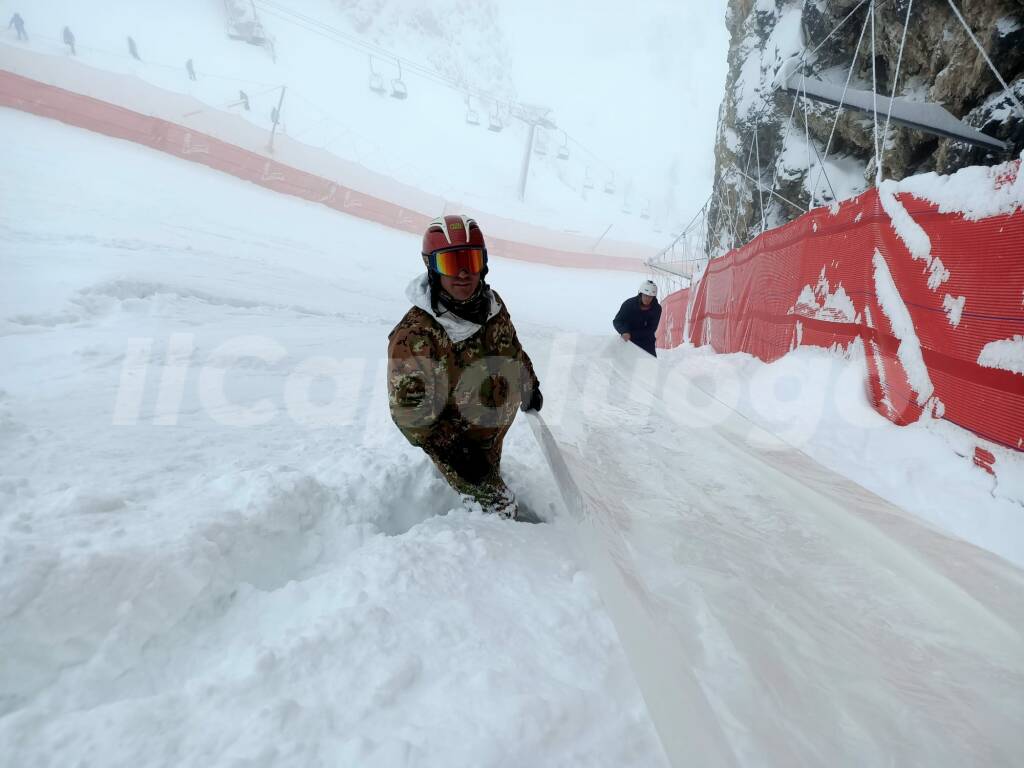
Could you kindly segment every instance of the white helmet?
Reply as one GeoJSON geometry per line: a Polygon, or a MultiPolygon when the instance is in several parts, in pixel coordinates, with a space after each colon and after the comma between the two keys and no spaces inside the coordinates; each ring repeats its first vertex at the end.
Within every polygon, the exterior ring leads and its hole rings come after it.
{"type": "Polygon", "coordinates": [[[639,293],[647,296],[656,297],[658,292],[657,285],[651,280],[646,280],[639,286],[639,293]]]}

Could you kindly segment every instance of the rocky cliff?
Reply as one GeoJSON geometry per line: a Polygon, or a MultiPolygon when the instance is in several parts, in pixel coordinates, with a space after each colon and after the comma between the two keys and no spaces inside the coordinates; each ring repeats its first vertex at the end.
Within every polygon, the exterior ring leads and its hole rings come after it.
{"type": "MultiPolygon", "coordinates": [[[[715,254],[747,241],[762,230],[762,202],[765,226],[772,228],[799,215],[801,209],[854,196],[875,182],[873,123],[870,115],[843,110],[836,121],[837,108],[812,102],[805,115],[804,104],[776,87],[789,71],[843,86],[852,69],[851,88],[871,91],[873,74],[880,94],[891,94],[909,0],[876,0],[874,68],[872,62],[870,3],[859,0],[730,0],[726,22],[731,36],[726,94],[719,112],[715,191],[709,215],[708,248],[715,254]]],[[[914,0],[896,91],[901,98],[938,103],[968,124],[1010,143],[1010,153],[987,150],[900,126],[890,126],[882,168],[886,179],[930,171],[948,172],[965,165],[999,163],[1024,151],[1024,120],[950,8],[948,0],[914,0]]],[[[1024,101],[1024,0],[955,0],[965,19],[1019,100],[1024,101]]]]}

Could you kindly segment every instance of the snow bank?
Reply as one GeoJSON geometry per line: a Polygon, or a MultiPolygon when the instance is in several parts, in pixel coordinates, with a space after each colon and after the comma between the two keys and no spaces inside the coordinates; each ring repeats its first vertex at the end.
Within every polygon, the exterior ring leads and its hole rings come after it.
{"type": "Polygon", "coordinates": [[[998,340],[986,344],[979,355],[977,363],[983,366],[1011,371],[1024,375],[1024,336],[1017,335],[1010,339],[998,340]]]}
{"type": "Polygon", "coordinates": [[[907,193],[936,204],[942,213],[961,213],[967,220],[977,220],[1002,215],[1007,215],[1024,208],[1024,173],[1020,172],[1021,160],[994,166],[974,166],[962,169],[951,175],[941,175],[934,173],[915,175],[898,182],[886,181],[880,186],[879,191],[886,206],[886,198],[898,193],[907,193]]]}
{"type": "Polygon", "coordinates": [[[890,273],[887,263],[881,253],[876,249],[873,256],[875,292],[880,306],[888,319],[895,335],[899,340],[898,357],[916,394],[917,403],[923,406],[935,391],[922,356],[920,342],[915,331],[912,319],[890,273]]]}

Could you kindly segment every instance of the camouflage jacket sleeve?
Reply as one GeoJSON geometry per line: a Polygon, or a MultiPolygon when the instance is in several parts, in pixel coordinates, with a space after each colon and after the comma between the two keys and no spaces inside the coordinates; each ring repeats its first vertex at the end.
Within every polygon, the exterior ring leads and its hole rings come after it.
{"type": "Polygon", "coordinates": [[[413,445],[423,446],[428,442],[448,399],[446,361],[442,358],[430,333],[406,319],[392,333],[389,340],[388,383],[389,405],[392,418],[402,433],[413,445]]]}

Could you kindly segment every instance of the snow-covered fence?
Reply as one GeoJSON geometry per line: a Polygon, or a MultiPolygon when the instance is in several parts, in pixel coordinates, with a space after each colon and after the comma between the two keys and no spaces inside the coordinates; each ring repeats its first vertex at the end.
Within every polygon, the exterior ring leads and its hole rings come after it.
{"type": "Polygon", "coordinates": [[[495,256],[565,267],[644,272],[643,259],[654,249],[636,244],[603,240],[598,253],[590,237],[547,229],[492,215],[417,189],[285,136],[278,136],[272,153],[268,148],[269,133],[236,115],[218,110],[182,94],[169,92],[129,76],[96,69],[73,60],[47,56],[14,47],[4,47],[4,69],[0,71],[0,106],[15,108],[114,137],[132,141],[242,178],[277,192],[292,195],[399,230],[419,235],[434,216],[456,210],[481,220],[488,234],[488,250],[495,256]]]}
{"type": "MultiPolygon", "coordinates": [[[[994,443],[1024,451],[1024,180],[1020,160],[992,168],[972,167],[945,178],[932,174],[886,183],[836,207],[816,209],[709,263],[704,275],[691,289],[668,296],[659,338],[663,348],[686,342],[711,346],[718,352],[746,352],[771,362],[799,345],[829,347],[863,343],[868,369],[867,385],[874,408],[897,424],[908,424],[924,416],[946,419],[994,443]]],[[[975,455],[976,463],[991,470],[984,448],[975,455]]]]}

